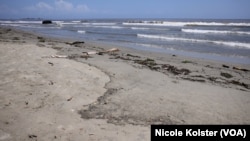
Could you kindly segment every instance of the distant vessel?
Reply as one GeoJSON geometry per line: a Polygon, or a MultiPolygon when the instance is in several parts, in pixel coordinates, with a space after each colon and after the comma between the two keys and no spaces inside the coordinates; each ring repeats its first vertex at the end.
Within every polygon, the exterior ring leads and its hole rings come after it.
{"type": "Polygon", "coordinates": [[[42,24],[52,24],[52,21],[50,20],[44,20],[43,19],[42,24]]]}

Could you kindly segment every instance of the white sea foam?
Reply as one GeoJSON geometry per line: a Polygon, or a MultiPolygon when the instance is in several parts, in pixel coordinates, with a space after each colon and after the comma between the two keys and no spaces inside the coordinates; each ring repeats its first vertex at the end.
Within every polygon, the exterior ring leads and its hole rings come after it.
{"type": "Polygon", "coordinates": [[[86,32],[87,31],[80,30],[76,31],[81,34],[85,34],[86,32]]]}
{"type": "Polygon", "coordinates": [[[213,22],[188,22],[184,25],[189,26],[197,26],[195,25],[200,26],[250,26],[250,23],[227,23],[213,22]]]}
{"type": "Polygon", "coordinates": [[[145,47],[150,48],[163,49],[163,47],[158,45],[149,44],[137,43],[136,44],[137,46],[141,46],[145,47]]]}
{"type": "Polygon", "coordinates": [[[0,24],[0,25],[7,26],[17,27],[26,28],[42,29],[49,29],[47,28],[52,29],[58,29],[61,27],[57,27],[51,26],[52,27],[46,26],[47,27],[34,25],[20,24],[0,24]]]}
{"type": "Polygon", "coordinates": [[[10,26],[19,27],[21,25],[19,24],[13,24],[7,23],[9,24],[3,23],[0,24],[1,25],[6,26],[10,26]]]}
{"type": "Polygon", "coordinates": [[[80,23],[67,22],[59,22],[56,24],[67,25],[75,25],[80,23]]]}
{"type": "Polygon", "coordinates": [[[191,33],[207,34],[209,33],[216,34],[245,34],[250,35],[250,32],[238,31],[229,31],[215,30],[206,30],[192,29],[182,29],[182,32],[191,33]]]}
{"type": "Polygon", "coordinates": [[[92,26],[94,27],[101,28],[105,28],[118,29],[123,29],[125,27],[117,26],[92,26]]]}
{"type": "Polygon", "coordinates": [[[147,28],[137,27],[131,27],[132,30],[149,30],[151,28],[147,28]]]}
{"type": "Polygon", "coordinates": [[[93,25],[116,25],[116,23],[90,23],[93,25]]]}
{"type": "Polygon", "coordinates": [[[57,28],[57,29],[61,27],[51,27],[46,26],[46,27],[34,25],[24,24],[0,24],[0,25],[7,26],[17,27],[26,28],[42,29],[42,28],[46,29],[45,28],[49,29],[48,28],[52,29],[56,29],[57,28]]]}
{"type": "Polygon", "coordinates": [[[40,24],[43,22],[41,21],[0,21],[0,23],[9,24],[40,24]]]}
{"type": "Polygon", "coordinates": [[[162,22],[154,22],[156,21],[151,22],[145,21],[141,21],[143,22],[125,22],[121,24],[126,25],[134,26],[132,25],[139,26],[250,26],[250,23],[230,23],[214,22],[170,22],[166,21],[162,22]]]}
{"type": "Polygon", "coordinates": [[[151,35],[141,34],[137,34],[138,37],[143,38],[160,39],[160,40],[177,41],[189,42],[200,43],[211,43],[216,44],[229,46],[233,47],[237,47],[250,49],[250,43],[233,42],[225,41],[220,41],[206,40],[194,39],[182,38],[170,37],[158,35],[151,35]]]}

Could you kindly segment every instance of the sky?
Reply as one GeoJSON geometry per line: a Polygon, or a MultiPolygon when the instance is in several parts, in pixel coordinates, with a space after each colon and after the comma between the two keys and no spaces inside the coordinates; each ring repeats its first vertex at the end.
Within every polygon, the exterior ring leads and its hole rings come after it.
{"type": "Polygon", "coordinates": [[[250,19],[250,0],[0,0],[0,19],[34,18],[53,19],[75,19],[118,18],[175,18],[198,19],[250,19]]]}

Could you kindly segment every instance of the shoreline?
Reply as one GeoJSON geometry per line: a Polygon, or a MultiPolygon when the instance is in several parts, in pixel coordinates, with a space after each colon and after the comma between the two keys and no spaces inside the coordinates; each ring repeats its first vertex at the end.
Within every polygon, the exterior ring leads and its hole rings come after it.
{"type": "MultiPolygon", "coordinates": [[[[248,27],[248,23],[246,20],[239,23],[235,21],[223,22],[208,20],[207,22],[197,19],[196,21],[190,20],[179,19],[180,21],[173,21],[163,20],[162,22],[158,21],[143,20],[131,21],[127,19],[108,20],[99,20],[89,19],[85,21],[59,20],[55,20],[53,24],[46,30],[47,26],[42,25],[37,21],[33,24],[28,25],[20,23],[26,23],[23,21],[12,21],[6,21],[6,23],[12,23],[16,26],[15,28],[22,30],[28,30],[32,32],[36,32],[45,36],[55,38],[68,38],[71,40],[87,40],[95,42],[99,42],[99,44],[108,44],[112,46],[119,46],[143,51],[154,52],[157,54],[162,53],[166,55],[173,54],[180,56],[215,61],[242,64],[250,65],[250,59],[248,54],[249,50],[246,48],[249,48],[247,32],[240,32],[244,26],[248,27]],[[158,24],[159,22],[164,25],[163,27],[159,26],[161,28],[168,27],[170,31],[162,33],[159,37],[157,34],[158,27],[154,29],[154,24],[158,24]],[[204,23],[207,26],[216,27],[216,30],[203,30],[204,23]],[[231,31],[230,26],[239,27],[238,31],[231,31]],[[101,30],[101,33],[107,33],[102,35],[97,32],[92,32],[92,27],[95,30],[101,30]],[[198,31],[189,28],[190,23],[195,29],[197,25],[198,31]],[[146,24],[146,28],[141,28],[139,23],[146,24]],[[226,28],[225,32],[221,32],[222,25],[226,28]],[[131,22],[132,25],[126,25],[127,22],[131,22]],[[172,31],[174,34],[175,38],[171,37],[172,31]],[[180,35],[184,35],[183,39],[178,37],[180,35]],[[139,26],[133,25],[134,21],[139,26]],[[182,30],[193,30],[188,32],[182,30]],[[125,36],[119,34],[121,31],[125,36]],[[104,26],[103,24],[108,24],[108,26],[104,26]],[[72,30],[68,30],[67,28],[72,28],[72,30]],[[115,38],[111,39],[113,35],[115,38]],[[143,33],[148,32],[150,33],[143,33]]],[[[7,26],[9,24],[3,24],[7,26]]]]}
{"type": "Polygon", "coordinates": [[[0,28],[1,63],[0,72],[3,80],[0,85],[1,97],[0,105],[3,113],[0,117],[0,137],[9,140],[31,139],[48,140],[56,139],[87,140],[109,139],[116,140],[150,140],[150,124],[250,124],[249,104],[250,96],[250,65],[219,62],[176,55],[170,55],[155,53],[88,41],[73,44],[74,40],[50,38],[28,32],[7,28],[0,28]],[[82,58],[83,52],[103,52],[113,48],[119,48],[119,52],[90,55],[86,58],[82,58]],[[69,59],[61,58],[51,58],[52,55],[65,56],[69,59]]]}

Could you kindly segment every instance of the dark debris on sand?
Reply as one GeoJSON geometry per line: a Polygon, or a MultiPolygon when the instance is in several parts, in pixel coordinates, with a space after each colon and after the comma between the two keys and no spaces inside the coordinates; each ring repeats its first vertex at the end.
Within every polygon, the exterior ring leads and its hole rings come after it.
{"type": "MultiPolygon", "coordinates": [[[[240,86],[246,89],[250,89],[250,84],[247,84],[243,82],[240,82],[240,80],[229,80],[234,76],[226,72],[221,72],[220,75],[222,77],[208,76],[202,76],[204,75],[194,76],[190,75],[190,73],[192,73],[189,69],[183,68],[178,68],[175,66],[168,64],[159,64],[153,59],[148,58],[144,59],[139,59],[142,58],[142,57],[130,54],[120,56],[120,55],[117,54],[112,58],[109,59],[122,59],[120,60],[130,61],[134,63],[139,64],[151,70],[161,72],[165,74],[166,74],[170,73],[176,76],[180,76],[179,78],[190,81],[199,82],[203,82],[201,83],[208,82],[215,84],[220,84],[226,87],[228,87],[229,84],[233,85],[240,86]]],[[[237,70],[248,72],[247,71],[246,69],[241,69],[237,68],[237,70]]],[[[225,68],[230,68],[229,66],[225,65],[221,66],[225,68]]],[[[236,70],[236,67],[231,68],[235,70],[236,70]]],[[[211,66],[210,66],[210,68],[215,68],[211,66]]],[[[192,61],[188,62],[188,63],[192,63],[190,62],[192,61]]],[[[184,62],[187,63],[186,61],[184,62]]]]}

